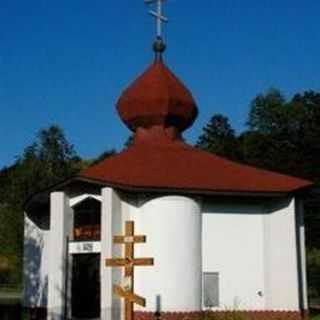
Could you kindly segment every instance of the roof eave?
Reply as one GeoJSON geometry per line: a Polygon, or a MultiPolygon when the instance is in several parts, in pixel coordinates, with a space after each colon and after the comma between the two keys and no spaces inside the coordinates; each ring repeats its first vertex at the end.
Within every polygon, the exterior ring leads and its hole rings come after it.
{"type": "Polygon", "coordinates": [[[107,180],[83,176],[80,175],[71,177],[37,193],[29,197],[24,204],[24,209],[27,210],[35,199],[41,195],[45,196],[55,190],[57,191],[62,189],[71,183],[78,181],[97,185],[103,187],[109,187],[128,192],[143,192],[166,193],[174,193],[195,195],[228,196],[253,197],[282,197],[287,195],[306,192],[312,188],[313,184],[290,190],[282,191],[270,191],[230,190],[212,190],[204,189],[186,188],[166,187],[144,186],[136,186],[106,181],[107,180]]]}
{"type": "Polygon", "coordinates": [[[109,182],[103,179],[91,178],[93,177],[78,176],[77,178],[81,181],[98,184],[106,187],[110,187],[121,190],[131,192],[152,192],[171,193],[173,192],[200,195],[214,195],[237,196],[263,196],[267,197],[282,196],[306,191],[312,188],[313,184],[308,185],[294,189],[290,190],[282,191],[263,191],[227,190],[199,189],[193,188],[186,188],[166,187],[144,186],[137,186],[122,184],[121,183],[109,182]]]}

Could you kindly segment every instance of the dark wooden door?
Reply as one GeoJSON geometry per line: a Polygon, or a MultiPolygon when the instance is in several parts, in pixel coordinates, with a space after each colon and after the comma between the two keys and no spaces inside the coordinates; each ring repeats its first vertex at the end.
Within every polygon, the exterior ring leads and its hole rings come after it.
{"type": "Polygon", "coordinates": [[[72,271],[72,296],[71,300],[72,308],[72,317],[79,319],[92,319],[100,317],[100,254],[76,254],[73,256],[72,271]]]}

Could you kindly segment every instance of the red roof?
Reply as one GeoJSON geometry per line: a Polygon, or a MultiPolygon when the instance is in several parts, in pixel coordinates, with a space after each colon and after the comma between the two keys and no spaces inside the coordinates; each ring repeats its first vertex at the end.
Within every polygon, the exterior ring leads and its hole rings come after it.
{"type": "Polygon", "coordinates": [[[133,145],[126,150],[99,163],[85,170],[79,176],[83,178],[92,179],[111,185],[128,189],[138,189],[151,190],[158,189],[200,192],[271,193],[285,193],[311,186],[311,182],[297,178],[268,171],[230,161],[218,156],[195,148],[183,142],[181,138],[181,132],[193,123],[197,115],[197,108],[191,93],[182,83],[161,61],[157,61],[148,68],[129,88],[125,90],[118,103],[118,110],[122,119],[135,134],[133,145]]]}
{"type": "Polygon", "coordinates": [[[312,185],[309,181],[260,169],[230,161],[218,156],[192,147],[178,140],[172,140],[171,143],[137,143],[120,153],[105,160],[98,164],[88,168],[81,173],[81,177],[92,179],[118,186],[131,189],[137,188],[150,189],[165,189],[186,190],[200,192],[237,192],[285,193],[294,191],[312,185]]]}

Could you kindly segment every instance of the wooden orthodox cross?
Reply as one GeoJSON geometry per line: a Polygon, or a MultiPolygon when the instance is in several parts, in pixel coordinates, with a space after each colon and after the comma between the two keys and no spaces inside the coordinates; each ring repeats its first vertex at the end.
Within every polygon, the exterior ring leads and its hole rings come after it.
{"type": "Polygon", "coordinates": [[[125,244],[125,258],[116,258],[106,259],[106,266],[115,267],[124,267],[124,281],[123,285],[113,285],[113,292],[119,296],[125,299],[125,320],[133,320],[133,304],[135,303],[140,305],[144,307],[146,302],[144,298],[139,296],[134,293],[134,266],[149,266],[153,265],[153,258],[134,258],[134,243],[146,243],[146,236],[142,235],[134,235],[134,221],[127,221],[125,225],[125,235],[118,235],[113,237],[113,244],[125,244]]]}

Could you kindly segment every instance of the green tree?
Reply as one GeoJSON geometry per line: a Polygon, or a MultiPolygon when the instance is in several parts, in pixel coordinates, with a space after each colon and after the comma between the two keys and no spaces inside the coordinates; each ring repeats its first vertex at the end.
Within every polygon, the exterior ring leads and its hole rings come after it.
{"type": "Polygon", "coordinates": [[[13,168],[8,175],[9,181],[7,190],[9,194],[7,199],[12,204],[21,208],[24,201],[33,194],[79,172],[83,164],[81,159],[77,156],[73,146],[67,140],[62,129],[55,125],[45,129],[40,130],[34,143],[26,147],[21,157],[18,158],[13,168]]]}
{"type": "Polygon", "coordinates": [[[292,109],[291,103],[286,101],[282,93],[276,89],[271,89],[264,94],[260,94],[254,98],[251,104],[247,124],[248,130],[242,134],[240,139],[242,147],[244,161],[249,164],[293,175],[298,175],[302,176],[302,172],[297,169],[297,162],[299,158],[300,152],[297,145],[293,139],[292,124],[296,119],[292,109]]]}
{"type": "Polygon", "coordinates": [[[266,94],[261,94],[257,95],[251,103],[250,108],[247,124],[250,131],[256,131],[262,134],[273,134],[277,132],[282,130],[286,122],[287,116],[287,110],[284,96],[282,94],[278,89],[273,88],[273,89],[268,90],[266,94]]]}
{"type": "Polygon", "coordinates": [[[311,91],[295,95],[291,100],[286,101],[279,90],[273,89],[264,94],[259,95],[252,101],[247,124],[249,129],[241,135],[240,140],[242,147],[245,162],[262,167],[285,173],[310,179],[320,182],[320,168],[318,164],[320,160],[320,94],[311,91]]]}
{"type": "Polygon", "coordinates": [[[312,303],[313,300],[318,300],[320,296],[320,272],[319,274],[320,268],[320,249],[314,248],[312,248],[307,250],[307,260],[308,278],[308,282],[309,286],[308,291],[309,295],[309,299],[312,303]]]}
{"type": "Polygon", "coordinates": [[[39,133],[37,138],[36,147],[36,151],[37,157],[41,162],[45,164],[45,171],[48,178],[55,180],[55,179],[64,178],[73,174],[77,171],[77,167],[78,166],[74,167],[80,160],[75,151],[74,146],[70,144],[67,140],[63,131],[59,126],[54,125],[46,129],[42,129],[39,133]]]}
{"type": "Polygon", "coordinates": [[[17,283],[20,281],[22,265],[21,266],[23,231],[23,205],[26,199],[33,194],[49,186],[77,173],[83,167],[83,163],[74,150],[74,148],[67,140],[62,129],[55,125],[45,129],[40,130],[34,143],[26,147],[22,155],[20,156],[12,167],[7,168],[1,172],[0,179],[3,184],[0,185],[0,244],[0,256],[3,255],[9,258],[12,268],[6,278],[17,283]]]}
{"type": "Polygon", "coordinates": [[[307,91],[302,94],[298,94],[293,97],[289,104],[290,106],[289,136],[293,145],[296,147],[297,159],[296,157],[297,164],[300,164],[297,170],[305,177],[317,182],[320,183],[320,165],[319,167],[320,159],[320,94],[313,91],[307,91]]]}
{"type": "Polygon", "coordinates": [[[239,159],[240,156],[239,151],[239,146],[237,138],[236,138],[234,129],[230,125],[228,118],[220,114],[215,114],[210,120],[208,124],[203,128],[202,133],[199,137],[196,146],[202,149],[225,157],[231,159],[239,159]]]}

